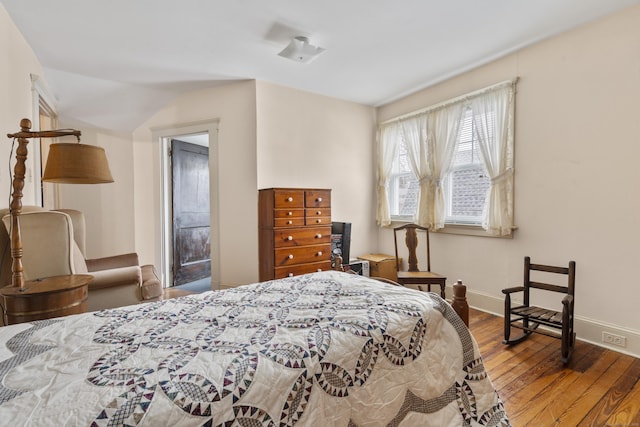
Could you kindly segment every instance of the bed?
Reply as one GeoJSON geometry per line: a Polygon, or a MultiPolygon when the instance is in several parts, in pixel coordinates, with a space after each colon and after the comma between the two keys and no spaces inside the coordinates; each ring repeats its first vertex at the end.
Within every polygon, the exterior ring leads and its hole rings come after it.
{"type": "Polygon", "coordinates": [[[353,427],[376,426],[510,426],[505,410],[487,375],[476,344],[468,329],[447,303],[437,295],[394,286],[357,275],[328,271],[150,303],[0,328],[0,423],[11,420],[11,426],[336,426],[353,427]]]}

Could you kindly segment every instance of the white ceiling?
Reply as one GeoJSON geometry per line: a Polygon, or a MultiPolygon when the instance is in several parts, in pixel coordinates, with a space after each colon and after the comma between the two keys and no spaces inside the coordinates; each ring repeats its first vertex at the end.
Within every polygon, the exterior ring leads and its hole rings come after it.
{"type": "Polygon", "coordinates": [[[121,131],[130,131],[183,92],[237,80],[256,79],[368,105],[381,105],[550,36],[640,2],[634,0],[233,0],[0,0],[40,60],[63,120],[121,131]],[[312,44],[324,47],[327,51],[310,64],[302,64],[277,56],[293,36],[308,36],[312,44]]]}

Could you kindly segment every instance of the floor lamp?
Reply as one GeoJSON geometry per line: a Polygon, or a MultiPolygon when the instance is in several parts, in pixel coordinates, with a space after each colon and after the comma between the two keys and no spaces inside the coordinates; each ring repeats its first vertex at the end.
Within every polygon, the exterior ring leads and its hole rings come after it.
{"type": "Polygon", "coordinates": [[[77,137],[77,143],[55,143],[50,146],[50,150],[42,180],[47,182],[62,183],[87,184],[108,183],[113,181],[104,149],[96,146],[80,144],[81,131],[71,129],[36,131],[30,131],[32,125],[30,119],[22,119],[20,123],[21,130],[16,133],[6,135],[10,138],[17,139],[16,160],[12,185],[13,191],[10,205],[11,225],[12,286],[18,287],[22,292],[25,288],[22,260],[23,250],[20,229],[20,216],[22,209],[22,201],[26,167],[26,161],[28,152],[27,147],[30,138],[54,138],[66,136],[73,136],[77,137]]]}

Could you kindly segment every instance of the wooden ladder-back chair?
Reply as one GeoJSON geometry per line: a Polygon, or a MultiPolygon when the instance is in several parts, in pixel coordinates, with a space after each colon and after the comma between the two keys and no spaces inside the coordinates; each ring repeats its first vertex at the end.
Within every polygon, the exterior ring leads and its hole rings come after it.
{"type": "Polygon", "coordinates": [[[501,292],[505,293],[504,344],[517,344],[525,339],[534,332],[560,339],[562,360],[564,364],[568,362],[573,351],[575,342],[574,319],[575,271],[576,265],[575,261],[570,261],[568,267],[558,267],[531,263],[530,259],[527,255],[524,259],[524,285],[505,289],[501,292]],[[535,306],[530,304],[530,292],[531,288],[567,294],[562,298],[562,312],[556,311],[535,306]],[[567,286],[531,281],[531,271],[536,271],[559,274],[567,276],[567,286]],[[511,306],[511,294],[523,291],[523,305],[511,306]],[[510,338],[511,327],[522,329],[523,334],[514,339],[510,338]],[[549,328],[561,330],[561,334],[545,329],[537,329],[541,325],[549,328]]]}
{"type": "Polygon", "coordinates": [[[417,285],[421,291],[426,284],[428,291],[431,291],[431,285],[440,285],[440,296],[445,299],[445,287],[446,277],[437,273],[431,272],[430,257],[430,253],[429,232],[428,228],[413,224],[404,224],[406,225],[394,228],[394,241],[396,262],[397,280],[400,284],[407,285],[417,285]],[[398,240],[397,233],[405,229],[405,240],[408,252],[408,269],[403,272],[401,258],[398,251],[398,240]],[[424,235],[424,244],[426,252],[426,259],[427,267],[426,271],[420,271],[418,264],[417,248],[418,244],[418,233],[424,235]]]}

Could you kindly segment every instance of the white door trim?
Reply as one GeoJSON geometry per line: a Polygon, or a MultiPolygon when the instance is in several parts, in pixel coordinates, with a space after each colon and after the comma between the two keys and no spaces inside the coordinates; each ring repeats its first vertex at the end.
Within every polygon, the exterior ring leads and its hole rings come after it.
{"type": "Polygon", "coordinates": [[[212,289],[219,289],[221,280],[219,215],[218,142],[218,134],[219,120],[213,118],[212,120],[182,124],[164,128],[152,128],[153,141],[158,141],[160,149],[160,208],[161,263],[160,270],[163,277],[162,283],[172,283],[172,273],[171,269],[172,257],[172,249],[171,186],[170,141],[180,136],[202,134],[207,134],[209,141],[210,208],[210,240],[211,262],[211,275],[212,289]]]}

